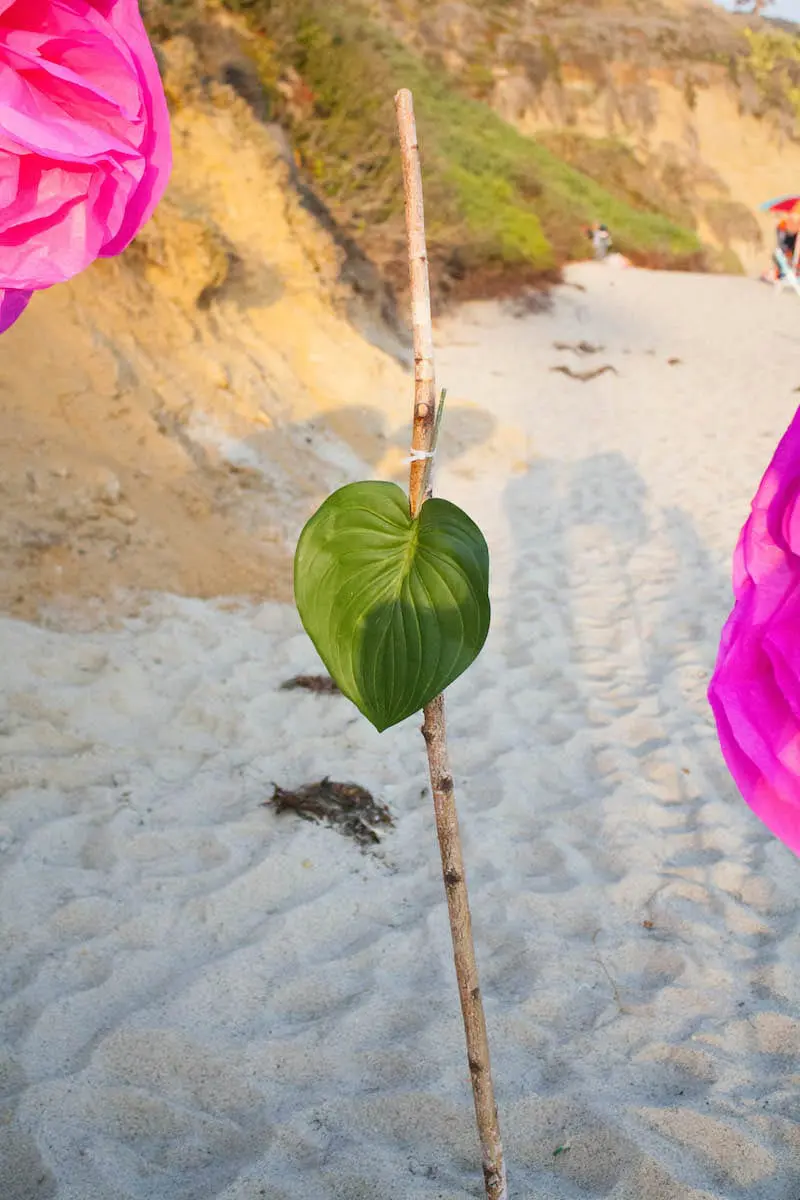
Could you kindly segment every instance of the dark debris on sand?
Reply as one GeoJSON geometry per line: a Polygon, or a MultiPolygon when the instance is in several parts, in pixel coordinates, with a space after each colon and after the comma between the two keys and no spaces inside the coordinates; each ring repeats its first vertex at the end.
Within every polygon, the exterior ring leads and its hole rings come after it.
{"type": "Polygon", "coordinates": [[[553,372],[561,373],[572,379],[577,380],[584,383],[594,379],[608,372],[618,374],[616,368],[608,364],[591,370],[583,371],[573,371],[569,366],[563,365],[554,366],[549,369],[553,372]]]}
{"type": "Polygon", "coordinates": [[[353,783],[333,782],[327,776],[320,781],[304,785],[296,790],[287,790],[275,785],[272,797],[263,806],[274,805],[276,813],[293,812],[303,819],[329,825],[366,848],[381,842],[380,828],[392,828],[394,823],[388,807],[376,800],[369,791],[353,783]]]}
{"type": "Polygon", "coordinates": [[[563,342],[557,341],[553,343],[553,347],[557,350],[562,351],[571,351],[579,355],[589,355],[601,352],[605,347],[593,344],[585,340],[582,340],[576,343],[563,342]]]}
{"type": "Polygon", "coordinates": [[[320,675],[298,675],[283,682],[280,686],[280,690],[304,690],[319,694],[341,694],[340,690],[332,678],[320,675]]]}

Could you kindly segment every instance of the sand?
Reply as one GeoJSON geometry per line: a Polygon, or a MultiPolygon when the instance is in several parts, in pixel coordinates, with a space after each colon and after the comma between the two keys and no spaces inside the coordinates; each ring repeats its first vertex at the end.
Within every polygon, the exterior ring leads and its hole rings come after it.
{"type": "MultiPolygon", "coordinates": [[[[572,270],[549,312],[519,315],[500,305],[472,305],[437,330],[439,374],[454,406],[436,486],[482,523],[493,552],[494,625],[483,656],[448,695],[452,749],[496,1081],[514,1200],[796,1200],[800,1193],[800,1000],[797,860],[750,815],[723,768],[704,694],[730,595],[728,558],[755,484],[797,401],[800,303],[749,280],[662,275],[590,265],[572,270]],[[554,368],[583,372],[607,365],[615,368],[583,383],[554,368]],[[593,354],[555,344],[603,346],[593,354]]],[[[290,605],[152,595],[134,616],[34,623],[0,618],[3,704],[0,730],[0,1197],[4,1200],[377,1200],[461,1200],[482,1195],[477,1150],[421,739],[414,719],[380,736],[341,697],[280,691],[282,680],[319,667],[290,605]],[[273,786],[294,787],[324,776],[357,782],[390,806],[396,825],[371,852],[338,833],[263,806],[273,786]]],[[[355,477],[352,454],[340,456],[339,478],[355,477]]]]}

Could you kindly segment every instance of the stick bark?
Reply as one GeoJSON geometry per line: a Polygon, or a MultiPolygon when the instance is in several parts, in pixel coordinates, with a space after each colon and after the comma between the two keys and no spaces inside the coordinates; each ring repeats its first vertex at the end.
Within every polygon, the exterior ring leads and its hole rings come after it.
{"type": "MultiPolygon", "coordinates": [[[[507,1200],[506,1172],[491,1073],[488,1040],[472,936],[470,911],[452,776],[448,756],[444,697],[440,695],[425,707],[422,731],[426,746],[450,924],[457,981],[463,1017],[487,1200],[507,1200]]],[[[436,408],[433,342],[421,170],[411,91],[403,89],[395,97],[403,169],[414,353],[414,409],[412,449],[418,452],[431,452],[436,408]]],[[[426,460],[412,457],[409,486],[410,515],[416,517],[431,488],[424,488],[426,460]]]]}

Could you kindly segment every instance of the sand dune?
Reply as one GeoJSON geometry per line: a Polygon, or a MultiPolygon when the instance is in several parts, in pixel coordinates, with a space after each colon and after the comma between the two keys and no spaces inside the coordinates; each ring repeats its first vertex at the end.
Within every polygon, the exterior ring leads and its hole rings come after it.
{"type": "MultiPolygon", "coordinates": [[[[522,316],[495,304],[470,307],[439,328],[439,374],[456,412],[436,486],[481,522],[493,551],[494,624],[484,655],[449,695],[452,748],[512,1195],[517,1200],[796,1200],[800,1195],[800,995],[797,861],[750,815],[724,771],[704,695],[729,597],[729,555],[757,480],[796,403],[800,374],[800,302],[747,280],[647,274],[586,265],[572,271],[549,313],[522,316]],[[581,372],[608,364],[616,369],[584,382],[551,368],[581,372]]],[[[0,619],[4,707],[0,727],[0,1196],[5,1200],[376,1200],[457,1200],[482,1194],[470,1097],[421,740],[414,720],[378,736],[342,697],[280,691],[284,679],[319,667],[292,608],[154,596],[134,620],[76,628],[0,619]],[[371,853],[336,832],[263,806],[275,783],[290,788],[325,776],[358,782],[390,806],[396,826],[371,853]]]]}

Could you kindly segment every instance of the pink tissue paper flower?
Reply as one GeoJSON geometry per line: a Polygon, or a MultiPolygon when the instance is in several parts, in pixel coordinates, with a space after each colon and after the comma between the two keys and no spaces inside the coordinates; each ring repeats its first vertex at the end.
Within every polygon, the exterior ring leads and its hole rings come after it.
{"type": "Polygon", "coordinates": [[[34,291],[70,279],[98,257],[121,253],[150,216],[166,187],[171,165],[168,113],[158,69],[135,0],[0,0],[0,332],[16,321],[34,291]]]}
{"type": "Polygon", "coordinates": [[[734,556],[734,607],[722,633],[716,668],[708,691],[715,717],[724,758],[744,798],[759,818],[796,853],[800,855],[800,410],[779,445],[754,498],[751,514],[741,533],[734,556]]]}

